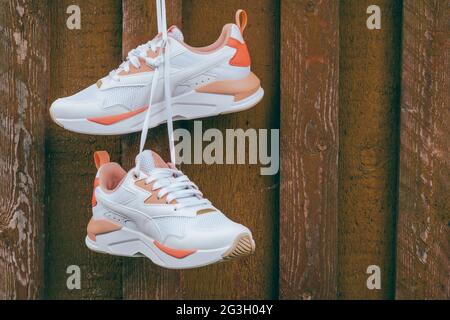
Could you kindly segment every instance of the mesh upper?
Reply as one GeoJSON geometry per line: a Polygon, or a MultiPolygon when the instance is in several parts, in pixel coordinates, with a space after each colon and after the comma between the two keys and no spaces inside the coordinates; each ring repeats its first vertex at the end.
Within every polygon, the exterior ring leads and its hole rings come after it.
{"type": "Polygon", "coordinates": [[[107,94],[104,94],[104,105],[107,106],[122,105],[127,106],[133,108],[137,108],[142,107],[148,104],[149,95],[148,93],[149,91],[147,87],[133,87],[129,86],[131,87],[116,88],[107,91],[107,94]]]}
{"type": "Polygon", "coordinates": [[[223,214],[219,212],[210,213],[193,217],[180,217],[174,216],[162,217],[155,219],[155,221],[162,232],[166,235],[171,235],[179,237],[183,237],[188,229],[197,230],[209,230],[209,231],[217,229],[226,228],[226,227],[235,224],[223,214]]]}

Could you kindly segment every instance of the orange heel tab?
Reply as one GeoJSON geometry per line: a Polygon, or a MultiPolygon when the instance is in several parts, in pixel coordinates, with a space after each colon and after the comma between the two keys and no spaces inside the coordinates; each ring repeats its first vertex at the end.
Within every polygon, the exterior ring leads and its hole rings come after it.
{"type": "Polygon", "coordinates": [[[98,169],[105,164],[110,163],[110,157],[107,151],[98,151],[94,153],[94,159],[97,170],[98,169]]]}
{"type": "Polygon", "coordinates": [[[244,34],[244,31],[247,25],[248,20],[248,16],[246,11],[242,9],[238,9],[235,16],[236,22],[236,24],[239,28],[242,35],[244,34]]]}

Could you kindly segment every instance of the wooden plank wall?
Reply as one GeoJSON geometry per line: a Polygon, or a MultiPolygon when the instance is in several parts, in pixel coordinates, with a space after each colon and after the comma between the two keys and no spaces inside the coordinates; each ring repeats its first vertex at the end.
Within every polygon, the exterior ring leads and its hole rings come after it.
{"type": "Polygon", "coordinates": [[[395,220],[397,200],[398,134],[400,80],[401,20],[401,1],[383,0],[342,0],[340,4],[340,108],[339,116],[340,132],[339,177],[339,255],[338,296],[343,299],[364,299],[393,298],[395,280],[395,220]],[[381,8],[382,22],[381,30],[368,30],[366,26],[366,10],[371,4],[376,4],[381,8]],[[381,290],[368,290],[366,283],[368,277],[367,268],[372,265],[380,267],[382,279],[381,290]]]}
{"type": "Polygon", "coordinates": [[[404,0],[403,51],[401,121],[400,178],[397,266],[397,299],[450,299],[450,265],[449,261],[450,249],[449,224],[450,218],[450,130],[448,125],[450,121],[449,99],[450,85],[449,15],[450,1],[428,1],[404,0]]]}
{"type": "Polygon", "coordinates": [[[281,124],[281,148],[280,237],[280,297],[286,299],[336,299],[337,287],[337,222],[338,206],[337,202],[338,184],[338,128],[339,36],[339,5],[338,1],[328,2],[300,1],[282,1],[281,6],[281,124]]]}
{"type": "MultiPolygon", "coordinates": [[[[244,224],[252,230],[258,250],[250,259],[212,266],[204,270],[192,270],[183,274],[183,291],[184,297],[203,299],[207,298],[244,299],[253,298],[257,299],[278,298],[278,176],[260,176],[260,165],[190,165],[181,167],[200,187],[208,198],[232,219],[244,224]]],[[[206,119],[202,123],[204,131],[210,128],[217,128],[223,132],[227,129],[266,129],[279,128],[279,2],[274,0],[227,0],[225,7],[222,0],[183,0],[183,27],[187,42],[197,46],[209,44],[216,40],[225,24],[235,22],[235,13],[238,8],[246,9],[249,14],[249,23],[244,35],[252,57],[252,70],[261,80],[265,93],[264,99],[256,107],[244,112],[206,119]]],[[[183,126],[193,133],[194,124],[188,121],[183,126]]]]}
{"type": "MultiPolygon", "coordinates": [[[[125,259],[123,266],[123,295],[124,299],[181,299],[181,271],[166,270],[154,265],[148,261],[143,259],[125,259]]],[[[156,5],[155,1],[136,0],[123,0],[123,33],[122,40],[124,57],[127,55],[128,51],[153,38],[157,33],[156,10],[156,5]]],[[[146,147],[153,150],[168,160],[169,158],[167,139],[167,126],[163,125],[149,131],[147,143],[146,147]]],[[[134,167],[136,155],[139,151],[140,133],[122,137],[122,163],[127,169],[134,167]]],[[[168,16],[168,26],[174,24],[182,28],[182,11],[181,0],[166,0],[168,16]]],[[[175,124],[175,128],[179,127],[179,124],[175,124]]]]}
{"type": "Polygon", "coordinates": [[[0,271],[0,299],[33,299],[42,298],[44,282],[44,196],[45,172],[44,168],[45,150],[45,118],[49,85],[49,44],[47,40],[49,35],[49,18],[48,9],[45,3],[0,0],[0,148],[0,271]]]}
{"type": "MultiPolygon", "coordinates": [[[[180,271],[164,270],[152,265],[147,261],[126,261],[124,265],[124,297],[130,299],[142,298],[151,299],[191,299],[214,298],[230,299],[237,298],[273,298],[278,296],[276,288],[276,275],[271,271],[277,267],[277,237],[276,233],[278,196],[277,177],[260,177],[258,166],[227,166],[183,165],[182,169],[198,184],[207,197],[232,218],[247,225],[254,231],[259,250],[257,255],[252,259],[204,268],[200,270],[180,271]],[[264,194],[249,205],[248,200],[256,190],[266,190],[264,194]],[[237,190],[244,196],[240,197],[229,190],[237,190]],[[229,179],[238,175],[241,179],[229,179]],[[247,279],[235,282],[235,278],[247,279]]],[[[255,8],[259,1],[233,1],[227,10],[214,10],[223,2],[219,1],[184,1],[168,1],[169,9],[169,21],[181,27],[188,43],[199,46],[206,45],[216,40],[220,33],[224,24],[234,22],[234,14],[237,8],[255,8]]],[[[235,115],[227,115],[202,121],[203,130],[218,128],[224,132],[229,128],[276,128],[278,124],[277,108],[278,94],[277,48],[268,46],[268,50],[253,54],[253,67],[256,74],[261,77],[266,89],[266,97],[262,103],[252,110],[235,115]]],[[[124,52],[153,36],[156,32],[154,17],[155,10],[153,2],[143,1],[124,1],[124,52]],[[134,31],[142,25],[149,25],[143,29],[134,31]]],[[[249,10],[249,24],[246,37],[251,52],[258,52],[258,44],[277,41],[277,1],[266,1],[265,10],[249,10]]],[[[147,146],[168,157],[166,125],[150,131],[150,137],[147,146]]],[[[137,149],[139,135],[124,138],[122,146],[124,163],[129,166],[133,164],[137,149]]],[[[175,125],[193,132],[193,123],[183,122],[175,125]]]]}
{"type": "MultiPolygon", "coordinates": [[[[53,299],[106,298],[114,299],[122,297],[121,282],[121,258],[97,254],[87,250],[84,243],[87,225],[92,215],[90,200],[92,193],[92,186],[96,171],[93,161],[93,151],[104,149],[108,149],[113,160],[118,160],[120,156],[120,139],[115,137],[98,137],[82,135],[69,132],[57,126],[48,117],[49,129],[47,133],[47,222],[46,296],[53,299]],[[68,290],[66,284],[68,276],[66,270],[69,265],[77,265],[81,268],[82,290],[68,290]]],[[[66,0],[53,0],[50,7],[51,11],[51,90],[50,101],[53,102],[56,98],[73,94],[94,83],[121,63],[121,0],[86,0],[79,3],[82,16],[80,30],[69,30],[66,26],[66,20],[69,16],[66,12],[67,8],[74,1],[66,0]]]]}
{"type": "MultiPolygon", "coordinates": [[[[95,169],[92,159],[93,151],[107,149],[114,160],[130,169],[137,154],[139,134],[116,137],[96,137],[74,134],[61,129],[51,121],[47,109],[56,98],[72,94],[93,83],[119,65],[128,51],[156,34],[155,0],[80,0],[82,30],[69,30],[66,26],[68,0],[33,1],[17,0],[0,0],[0,116],[0,171],[3,178],[0,182],[0,299],[27,298],[74,299],[320,299],[434,298],[448,299],[450,295],[449,264],[449,129],[445,126],[450,120],[448,105],[449,80],[448,17],[449,0],[255,0],[219,0],[167,0],[169,23],[182,27],[187,42],[197,46],[209,44],[217,38],[224,24],[233,22],[236,8],[248,9],[249,23],[245,36],[253,57],[253,70],[261,79],[267,95],[258,106],[245,112],[202,120],[203,129],[281,129],[281,176],[261,176],[258,165],[181,165],[182,169],[198,184],[208,198],[232,218],[253,229],[257,247],[256,255],[246,259],[190,271],[168,271],[155,266],[145,259],[125,259],[92,253],[84,246],[85,230],[91,215],[90,200],[95,169]],[[366,29],[367,6],[379,5],[382,12],[382,30],[366,29]],[[382,272],[382,290],[368,290],[366,268],[378,264],[382,272]],[[67,290],[67,270],[70,265],[81,266],[81,290],[67,290]]],[[[167,127],[163,126],[150,131],[147,146],[168,158],[167,127]]],[[[178,122],[175,127],[194,131],[194,122],[178,122]]]]}

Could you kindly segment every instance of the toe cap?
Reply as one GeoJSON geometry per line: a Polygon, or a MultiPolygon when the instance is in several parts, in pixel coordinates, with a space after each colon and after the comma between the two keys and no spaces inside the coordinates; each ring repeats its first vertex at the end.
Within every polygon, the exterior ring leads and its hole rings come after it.
{"type": "Polygon", "coordinates": [[[248,228],[240,224],[235,223],[224,216],[224,215],[218,213],[216,214],[206,215],[202,217],[188,228],[186,230],[184,237],[168,237],[166,241],[167,245],[177,248],[184,249],[209,250],[229,247],[233,245],[238,238],[246,235],[252,239],[252,233],[248,228]]]}
{"type": "Polygon", "coordinates": [[[54,120],[61,119],[81,119],[90,117],[97,116],[102,113],[99,103],[95,100],[86,100],[82,101],[74,100],[70,98],[62,98],[57,100],[51,105],[50,110],[51,115],[54,120]]]}
{"type": "Polygon", "coordinates": [[[98,116],[101,112],[101,104],[99,100],[98,93],[96,86],[93,85],[71,96],[58,99],[51,105],[50,111],[51,115],[54,120],[61,119],[80,119],[94,116],[98,116]]]}

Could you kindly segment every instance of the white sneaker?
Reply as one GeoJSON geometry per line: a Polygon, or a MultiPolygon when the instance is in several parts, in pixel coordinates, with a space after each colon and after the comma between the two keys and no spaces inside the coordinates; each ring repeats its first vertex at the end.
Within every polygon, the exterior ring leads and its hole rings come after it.
{"type": "Polygon", "coordinates": [[[136,172],[133,168],[128,174],[119,164],[109,162],[109,155],[105,152],[96,152],[95,157],[98,173],[95,181],[92,201],[93,209],[93,217],[89,223],[87,230],[86,244],[93,251],[114,255],[131,257],[146,256],[156,264],[169,269],[182,269],[199,267],[253,253],[255,249],[251,231],[244,226],[233,222],[206,200],[196,186],[180,171],[170,164],[165,163],[155,152],[145,151],[139,156],[140,166],[140,177],[136,177],[136,172]]]}
{"type": "Polygon", "coordinates": [[[244,10],[239,10],[236,15],[236,24],[228,24],[224,26],[222,34],[214,44],[201,48],[195,48],[185,44],[182,32],[174,25],[163,34],[168,38],[164,39],[161,33],[149,42],[131,51],[126,60],[119,68],[93,85],[72,96],[59,99],[52,104],[50,111],[52,119],[65,129],[80,133],[99,135],[114,135],[130,133],[142,130],[147,108],[151,105],[148,126],[152,128],[168,121],[165,102],[169,99],[164,91],[164,60],[170,61],[167,76],[169,83],[172,108],[171,120],[194,119],[241,111],[251,108],[263,98],[264,92],[256,75],[251,72],[251,59],[243,37],[243,32],[247,23],[247,16],[244,10]],[[156,76],[154,92],[151,104],[149,101],[152,84],[156,76]]]}

